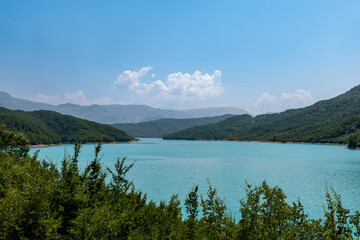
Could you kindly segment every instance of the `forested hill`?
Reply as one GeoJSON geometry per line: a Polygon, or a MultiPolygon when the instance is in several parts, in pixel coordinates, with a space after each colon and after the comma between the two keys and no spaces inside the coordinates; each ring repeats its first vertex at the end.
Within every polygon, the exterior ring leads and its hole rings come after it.
{"type": "Polygon", "coordinates": [[[320,101],[308,107],[297,109],[288,110],[281,113],[260,115],[255,117],[247,115],[236,116],[214,124],[203,125],[187,129],[165,136],[164,139],[221,139],[247,141],[263,141],[286,142],[336,143],[347,143],[348,139],[351,134],[360,134],[360,85],[353,88],[347,92],[332,99],[320,101]]]}
{"type": "Polygon", "coordinates": [[[176,119],[170,118],[144,122],[134,124],[130,123],[124,124],[125,123],[111,124],[115,127],[126,132],[130,135],[136,137],[162,137],[165,135],[191,127],[211,123],[215,123],[227,119],[233,115],[228,114],[220,116],[212,117],[198,118],[182,119],[176,119]]]}
{"type": "Polygon", "coordinates": [[[40,111],[27,112],[18,110],[16,111],[0,107],[0,124],[5,124],[9,129],[22,133],[30,142],[30,144],[53,144],[69,142],[70,143],[77,141],[86,142],[100,142],[129,141],[134,139],[124,132],[109,125],[101,124],[85,120],[51,111],[40,110],[40,111]]]}

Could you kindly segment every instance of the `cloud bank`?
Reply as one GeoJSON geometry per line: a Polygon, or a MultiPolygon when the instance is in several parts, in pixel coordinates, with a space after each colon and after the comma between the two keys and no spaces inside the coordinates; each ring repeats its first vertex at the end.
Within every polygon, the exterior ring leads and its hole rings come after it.
{"type": "Polygon", "coordinates": [[[54,95],[39,94],[37,95],[33,98],[31,100],[35,101],[49,104],[56,105],[67,103],[69,103],[81,105],[88,105],[97,104],[102,105],[109,104],[113,104],[113,103],[110,98],[106,97],[104,97],[100,99],[93,100],[91,101],[87,100],[85,93],[81,90],[79,90],[73,93],[65,93],[64,96],[54,95]]]}
{"type": "Polygon", "coordinates": [[[139,79],[147,74],[152,68],[151,66],[147,66],[149,67],[144,67],[142,68],[138,71],[132,71],[128,70],[119,75],[117,81],[114,83],[120,86],[126,86],[130,89],[128,90],[134,90],[138,88],[141,84],[139,80],[139,79]]]}
{"type": "MultiPolygon", "coordinates": [[[[152,68],[151,66],[141,68],[139,71],[132,71],[128,70],[119,75],[115,83],[116,85],[127,88],[129,90],[139,96],[155,98],[155,99],[160,100],[172,101],[172,100],[189,102],[187,101],[204,100],[216,97],[224,92],[224,88],[221,84],[221,71],[217,70],[211,75],[207,73],[204,74],[200,71],[196,71],[192,74],[179,72],[168,74],[166,81],[156,80],[149,83],[139,80],[144,77],[145,77],[152,68]]],[[[156,75],[152,73],[151,77],[154,78],[156,75]]]]}
{"type": "Polygon", "coordinates": [[[254,107],[254,112],[258,114],[270,112],[278,112],[283,111],[289,109],[304,107],[310,105],[314,103],[314,99],[310,91],[307,91],[303,89],[298,89],[293,93],[281,93],[280,96],[271,95],[265,91],[253,105],[254,107]]]}
{"type": "MultiPolygon", "coordinates": [[[[145,104],[157,107],[185,108],[198,106],[206,100],[214,99],[215,97],[220,95],[224,92],[224,88],[221,84],[221,71],[217,70],[212,73],[214,74],[203,73],[200,71],[196,71],[192,74],[179,72],[168,74],[165,80],[156,79],[156,75],[149,72],[153,69],[150,65],[142,68],[137,71],[127,70],[120,74],[114,83],[118,86],[124,89],[121,96],[125,98],[133,104],[145,104]]],[[[63,96],[57,95],[37,94],[32,100],[39,102],[57,105],[67,103],[82,105],[88,105],[97,104],[101,105],[112,104],[116,104],[108,97],[104,97],[100,99],[92,100],[88,100],[83,90],[81,89],[75,92],[65,93],[63,96]]]]}

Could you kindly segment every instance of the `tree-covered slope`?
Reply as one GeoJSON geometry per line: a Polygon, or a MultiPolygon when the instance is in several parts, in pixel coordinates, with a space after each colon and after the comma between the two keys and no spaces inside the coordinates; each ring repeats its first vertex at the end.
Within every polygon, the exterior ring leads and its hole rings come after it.
{"type": "Polygon", "coordinates": [[[360,131],[360,86],[357,86],[345,93],[329,100],[320,101],[311,106],[299,109],[288,110],[281,113],[260,115],[255,117],[247,115],[236,116],[225,120],[215,124],[199,126],[184,130],[165,136],[166,139],[219,139],[261,141],[294,142],[339,143],[347,143],[349,136],[360,131]]]}
{"type": "Polygon", "coordinates": [[[188,128],[195,126],[200,125],[219,122],[232,116],[228,114],[220,116],[212,117],[198,118],[184,119],[174,119],[170,118],[138,123],[134,124],[132,123],[124,124],[120,123],[111,125],[115,127],[128,133],[129,135],[137,137],[161,137],[168,134],[188,128]]]}
{"type": "Polygon", "coordinates": [[[0,107],[0,123],[5,124],[10,129],[22,133],[29,140],[31,144],[54,144],[68,142],[74,142],[77,140],[83,142],[97,142],[101,141],[105,142],[122,141],[128,141],[133,139],[124,132],[111,126],[97,123],[81,119],[67,115],[63,115],[57,112],[40,110],[41,111],[26,112],[18,110],[16,111],[0,107]]]}

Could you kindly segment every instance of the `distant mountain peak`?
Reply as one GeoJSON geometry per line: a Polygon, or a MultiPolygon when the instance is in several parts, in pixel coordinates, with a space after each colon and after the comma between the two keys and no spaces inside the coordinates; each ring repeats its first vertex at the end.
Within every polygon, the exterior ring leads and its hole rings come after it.
{"type": "Polygon", "coordinates": [[[12,98],[12,96],[8,93],[1,91],[0,92],[0,98],[12,98]]]}
{"type": "Polygon", "coordinates": [[[16,110],[32,111],[37,110],[50,110],[88,120],[94,121],[100,123],[105,123],[109,124],[116,123],[137,123],[152,120],[156,120],[164,118],[184,119],[185,118],[197,118],[217,116],[228,114],[237,115],[247,113],[246,111],[240,108],[226,107],[222,107],[202,108],[186,110],[175,110],[155,108],[147,105],[123,105],[119,104],[107,105],[95,105],[85,106],[69,103],[57,105],[57,106],[13,97],[9,94],[5,92],[0,92],[0,107],[4,107],[9,109],[16,110]]]}

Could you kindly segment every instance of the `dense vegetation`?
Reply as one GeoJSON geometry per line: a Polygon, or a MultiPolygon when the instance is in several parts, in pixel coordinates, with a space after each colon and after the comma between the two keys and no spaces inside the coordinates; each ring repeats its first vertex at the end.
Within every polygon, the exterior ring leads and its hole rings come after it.
{"type": "Polygon", "coordinates": [[[299,109],[288,110],[282,113],[268,114],[261,115],[254,117],[247,115],[236,116],[225,120],[218,123],[199,126],[187,129],[165,136],[166,139],[220,139],[250,141],[298,142],[325,143],[347,143],[351,134],[360,134],[360,86],[357,86],[345,93],[329,100],[320,101],[311,106],[299,109]]]}
{"type": "Polygon", "coordinates": [[[188,128],[199,125],[219,122],[228,118],[232,116],[228,114],[229,115],[225,115],[213,117],[200,118],[180,119],[174,119],[170,118],[138,123],[122,123],[112,124],[112,126],[124,131],[130,135],[136,137],[162,137],[165,135],[169,134],[188,128]]]}
{"type": "Polygon", "coordinates": [[[14,131],[21,132],[30,142],[30,144],[54,144],[68,142],[75,142],[76,140],[84,142],[99,142],[128,141],[133,139],[124,132],[108,125],[93,122],[81,119],[51,111],[44,111],[44,110],[29,112],[11,110],[0,107],[0,124],[5,124],[10,129],[14,131]]]}
{"type": "Polygon", "coordinates": [[[81,149],[79,144],[74,144],[74,155],[64,158],[59,168],[52,163],[38,160],[37,153],[32,156],[28,154],[27,140],[21,136],[2,127],[0,131],[0,201],[0,239],[325,239],[345,239],[360,238],[360,212],[356,211],[352,214],[342,206],[340,196],[330,189],[326,195],[326,202],[323,219],[310,219],[299,201],[288,204],[284,193],[279,187],[270,187],[265,182],[256,187],[249,185],[245,189],[247,196],[240,201],[241,220],[237,221],[229,214],[224,200],[210,184],[206,196],[199,196],[197,185],[190,191],[185,202],[184,212],[176,194],[167,202],[156,203],[146,198],[146,194],[136,190],[133,184],[125,176],[134,164],[126,165],[125,158],[116,160],[114,171],[103,168],[99,156],[101,144],[95,146],[95,157],[84,170],[78,168],[78,159],[81,149]]]}
{"type": "Polygon", "coordinates": [[[350,136],[348,142],[348,147],[353,149],[360,148],[360,134],[353,134],[351,135],[350,136]]]}

